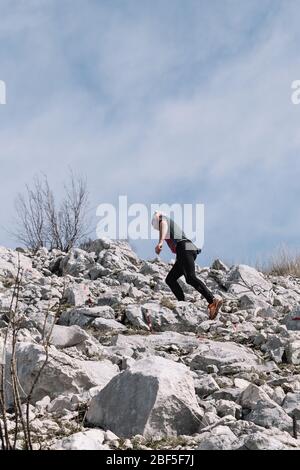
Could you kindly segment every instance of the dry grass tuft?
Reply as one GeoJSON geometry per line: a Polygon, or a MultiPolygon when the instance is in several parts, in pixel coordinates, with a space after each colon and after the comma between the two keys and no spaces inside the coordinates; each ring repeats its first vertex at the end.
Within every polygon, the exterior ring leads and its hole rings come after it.
{"type": "Polygon", "coordinates": [[[261,266],[257,266],[257,270],[258,269],[265,274],[269,274],[273,275],[284,276],[290,275],[296,277],[300,277],[300,253],[292,251],[285,247],[281,247],[270,259],[269,261],[265,263],[261,266]]]}

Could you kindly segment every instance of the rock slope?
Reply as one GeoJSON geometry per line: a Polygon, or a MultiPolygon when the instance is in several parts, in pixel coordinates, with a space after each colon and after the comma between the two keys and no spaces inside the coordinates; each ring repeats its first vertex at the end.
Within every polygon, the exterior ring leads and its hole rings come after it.
{"type": "MultiPolygon", "coordinates": [[[[31,396],[30,423],[34,448],[53,449],[224,449],[275,450],[300,448],[300,402],[300,278],[265,276],[247,265],[227,266],[218,259],[209,267],[197,268],[198,273],[213,291],[223,296],[224,302],[221,313],[215,321],[208,320],[205,302],[200,295],[182,281],[187,301],[176,302],[164,281],[170,266],[157,259],[150,261],[140,260],[127,243],[100,239],[91,244],[89,252],[74,248],[69,254],[42,249],[34,254],[21,248],[16,251],[0,248],[0,347],[3,342],[11,314],[10,304],[19,264],[23,272],[18,305],[20,324],[16,349],[17,367],[23,401],[29,392],[46,357],[43,338],[49,337],[48,359],[31,396]]],[[[8,377],[6,391],[8,424],[10,432],[14,433],[13,400],[8,377]]],[[[11,354],[10,337],[6,353],[7,364],[11,354]]],[[[22,434],[17,446],[22,449],[22,434]]]]}

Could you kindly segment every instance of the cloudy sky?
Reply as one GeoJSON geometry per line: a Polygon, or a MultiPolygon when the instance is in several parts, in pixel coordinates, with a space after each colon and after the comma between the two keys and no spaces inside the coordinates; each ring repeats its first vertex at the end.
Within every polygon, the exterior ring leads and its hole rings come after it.
{"type": "MultiPolygon", "coordinates": [[[[7,104],[0,107],[0,245],[16,246],[7,231],[12,219],[16,194],[37,174],[46,173],[58,196],[70,168],[87,177],[91,201],[91,211],[96,225],[96,206],[101,203],[116,203],[119,195],[128,195],[128,203],[205,203],[205,246],[199,262],[204,265],[217,256],[227,261],[253,262],[267,256],[281,244],[297,248],[300,230],[299,204],[300,198],[300,107],[291,103],[291,82],[300,78],[299,46],[300,42],[300,0],[0,0],[0,77],[7,85],[7,104]]],[[[154,242],[134,242],[141,257],[152,256],[154,242]]]]}

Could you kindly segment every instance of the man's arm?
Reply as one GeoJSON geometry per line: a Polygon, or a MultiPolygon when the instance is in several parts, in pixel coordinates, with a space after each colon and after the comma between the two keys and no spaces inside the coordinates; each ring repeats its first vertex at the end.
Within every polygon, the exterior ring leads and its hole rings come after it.
{"type": "Polygon", "coordinates": [[[166,220],[162,219],[159,224],[159,242],[155,249],[155,250],[158,255],[162,251],[163,243],[166,238],[168,231],[168,224],[166,220]]]}

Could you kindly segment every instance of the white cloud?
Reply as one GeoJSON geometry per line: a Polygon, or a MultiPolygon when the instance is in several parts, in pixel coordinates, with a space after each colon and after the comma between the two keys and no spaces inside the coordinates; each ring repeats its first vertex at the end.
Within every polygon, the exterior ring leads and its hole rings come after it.
{"type": "Polygon", "coordinates": [[[185,198],[182,187],[189,190],[189,202],[204,202],[207,206],[206,245],[209,255],[237,252],[241,258],[261,246],[280,238],[288,240],[300,229],[299,217],[280,225],[280,218],[272,208],[276,189],[280,190],[281,210],[286,206],[295,214],[298,205],[289,191],[299,174],[299,165],[296,159],[300,144],[298,128],[300,109],[290,104],[290,82],[298,78],[296,42],[300,9],[294,2],[269,2],[190,2],[187,9],[182,8],[182,2],[173,2],[174,9],[166,8],[164,1],[156,2],[157,9],[145,5],[133,8],[131,2],[126,2],[128,10],[90,1],[84,11],[80,2],[50,3],[30,1],[18,3],[16,11],[6,1],[0,32],[0,40],[8,47],[0,55],[0,71],[9,79],[10,105],[0,110],[0,153],[2,180],[0,191],[2,224],[7,225],[11,213],[14,195],[36,172],[43,171],[49,175],[58,191],[69,166],[86,174],[89,180],[93,203],[115,201],[119,194],[127,194],[135,202],[160,202],[171,194],[180,200],[185,198]],[[287,170],[294,164],[294,172],[287,170]]]}

